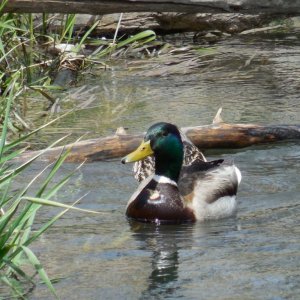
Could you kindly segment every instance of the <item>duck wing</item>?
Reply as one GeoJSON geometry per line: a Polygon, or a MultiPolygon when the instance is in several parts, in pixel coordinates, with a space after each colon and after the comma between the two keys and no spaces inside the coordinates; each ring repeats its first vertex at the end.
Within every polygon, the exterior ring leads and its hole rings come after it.
{"type": "Polygon", "coordinates": [[[236,195],[240,179],[240,172],[232,162],[221,159],[207,162],[197,161],[189,166],[183,167],[179,179],[178,186],[180,193],[187,202],[192,201],[197,198],[208,203],[212,203],[225,196],[231,196],[236,195]]]}

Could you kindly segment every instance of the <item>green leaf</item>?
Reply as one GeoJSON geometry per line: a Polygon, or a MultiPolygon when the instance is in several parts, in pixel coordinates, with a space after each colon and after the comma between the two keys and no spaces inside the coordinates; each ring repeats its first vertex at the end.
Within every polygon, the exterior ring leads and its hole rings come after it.
{"type": "MultiPolygon", "coordinates": [[[[142,43],[149,42],[155,39],[156,37],[156,35],[154,31],[150,30],[147,30],[142,32],[128,38],[123,41],[121,41],[114,45],[110,45],[106,48],[98,53],[97,55],[98,57],[102,57],[112,52],[116,49],[118,49],[132,43],[137,42],[142,43]]],[[[94,51],[97,52],[97,51],[98,50],[94,51]]]]}
{"type": "MultiPolygon", "coordinates": [[[[1,217],[0,222],[0,237],[1,235],[2,236],[5,229],[10,220],[12,219],[16,212],[19,204],[20,200],[14,202],[12,207],[1,217]]],[[[0,250],[4,245],[5,244],[1,242],[2,237],[1,237],[0,242],[0,250]]]]}
{"type": "Polygon", "coordinates": [[[58,140],[53,143],[47,148],[41,151],[37,152],[37,154],[27,161],[20,166],[16,168],[11,170],[6,174],[1,177],[0,178],[0,184],[8,180],[16,175],[20,173],[24,170],[35,160],[44,153],[46,152],[54,146],[66,138],[67,137],[62,137],[62,138],[58,140]]]}
{"type": "Polygon", "coordinates": [[[0,164],[4,164],[2,163],[13,160],[15,158],[21,154],[25,151],[27,150],[25,149],[18,149],[20,150],[16,150],[16,151],[9,154],[10,155],[2,156],[0,160],[0,164]]]}
{"type": "Polygon", "coordinates": [[[24,293],[22,293],[11,283],[10,279],[6,276],[0,276],[0,280],[8,286],[15,292],[18,297],[25,300],[26,299],[23,294],[24,293]]]}
{"type": "MultiPolygon", "coordinates": [[[[27,139],[31,136],[45,128],[55,122],[69,114],[72,111],[69,111],[64,114],[47,123],[27,134],[21,137],[15,141],[11,142],[4,146],[4,152],[9,150],[18,145],[22,142],[27,139]]],[[[55,146],[52,144],[51,146],[46,149],[48,149],[51,147],[55,146]]],[[[61,139],[57,141],[61,141],[63,139],[61,139]]],[[[57,144],[57,142],[54,143],[57,144]]]]}
{"type": "Polygon", "coordinates": [[[60,156],[56,161],[51,171],[48,175],[46,179],[37,193],[37,197],[41,197],[47,186],[57,172],[68,155],[70,151],[70,149],[69,149],[64,152],[62,152],[60,156]]]}
{"type": "MultiPolygon", "coordinates": [[[[10,195],[9,197],[8,193],[10,186],[11,181],[9,181],[11,180],[7,181],[5,185],[2,189],[2,196],[0,200],[0,209],[3,208],[3,207],[7,201],[8,202],[10,199],[10,195]]],[[[0,229],[0,233],[1,235],[1,231],[0,229]]],[[[1,189],[1,185],[0,187],[1,189]]],[[[1,218],[0,220],[1,222],[1,218]]]]}
{"type": "Polygon", "coordinates": [[[72,32],[73,34],[73,29],[75,24],[76,16],[75,14],[69,14],[71,15],[67,15],[66,18],[65,26],[61,35],[58,43],[60,44],[63,40],[63,38],[64,40],[67,34],[68,36],[67,41],[69,42],[71,40],[72,32]]]}
{"type": "Polygon", "coordinates": [[[8,266],[16,272],[16,273],[27,281],[33,284],[35,284],[33,280],[21,269],[16,265],[10,261],[4,258],[3,259],[3,260],[7,266],[8,266]]]}
{"type": "Polygon", "coordinates": [[[122,41],[117,44],[117,48],[120,48],[131,43],[141,40],[151,37],[154,39],[156,38],[156,35],[154,31],[150,30],[146,30],[133,36],[126,39],[127,40],[122,41]]]}
{"type": "MultiPolygon", "coordinates": [[[[6,141],[7,131],[9,120],[11,106],[14,96],[13,91],[14,93],[14,89],[11,87],[8,98],[7,99],[6,109],[5,114],[5,118],[3,124],[1,137],[0,144],[0,162],[2,159],[2,155],[4,151],[5,141],[6,141]]],[[[14,84],[16,81],[16,77],[13,82],[14,84]]]]}
{"type": "MultiPolygon", "coordinates": [[[[34,241],[50,227],[70,209],[68,208],[58,214],[45,224],[38,230],[25,242],[24,242],[23,246],[27,246],[31,244],[34,241]]],[[[12,259],[21,252],[20,246],[18,249],[9,255],[8,259],[12,259]]],[[[79,202],[82,198],[82,197],[76,201],[72,204],[74,205],[79,202]]]]}
{"type": "Polygon", "coordinates": [[[80,51],[82,45],[87,38],[93,30],[97,27],[100,22],[100,20],[98,20],[98,21],[94,23],[84,35],[81,39],[78,45],[76,46],[75,51],[76,53],[80,51]]]}
{"type": "MultiPolygon", "coordinates": [[[[7,254],[14,245],[8,245],[4,246],[4,247],[0,249],[0,255],[1,259],[0,262],[4,262],[6,263],[5,259],[4,258],[5,254],[6,256],[7,254]]],[[[1,266],[0,264],[0,268],[1,270],[1,266]]]]}
{"type": "Polygon", "coordinates": [[[46,284],[49,289],[56,298],[59,299],[55,290],[47,274],[44,269],[35,255],[28,247],[24,246],[22,246],[23,251],[25,252],[29,260],[36,270],[45,284],[46,284]]]}
{"type": "Polygon", "coordinates": [[[6,4],[7,4],[8,0],[3,0],[1,4],[0,5],[0,13],[2,11],[6,4]]]}
{"type": "MultiPolygon", "coordinates": [[[[1,238],[0,241],[0,249],[4,247],[6,243],[12,235],[14,233],[16,237],[15,239],[21,234],[20,230],[16,230],[18,226],[19,227],[23,227],[22,226],[27,220],[27,218],[25,218],[27,212],[30,208],[33,205],[29,204],[23,209],[23,210],[14,220],[10,225],[8,229],[1,238]]],[[[11,244],[14,244],[14,241],[12,241],[11,244]]],[[[13,213],[15,212],[14,210],[13,213]]]]}
{"type": "Polygon", "coordinates": [[[104,212],[99,212],[91,210],[83,209],[79,208],[69,205],[64,204],[59,202],[48,200],[47,200],[40,198],[30,197],[26,196],[22,198],[33,203],[39,204],[47,206],[50,206],[62,208],[71,209],[83,212],[95,214],[107,214],[104,212]]]}
{"type": "Polygon", "coordinates": [[[60,189],[61,188],[67,183],[70,178],[84,163],[84,162],[78,166],[75,170],[66,176],[62,180],[52,187],[51,187],[50,191],[47,192],[44,196],[45,199],[49,199],[56,194],[60,189]]]}

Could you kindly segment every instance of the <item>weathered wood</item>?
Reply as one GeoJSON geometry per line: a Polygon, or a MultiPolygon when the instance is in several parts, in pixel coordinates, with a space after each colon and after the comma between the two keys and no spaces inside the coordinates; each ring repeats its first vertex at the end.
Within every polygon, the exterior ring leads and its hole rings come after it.
{"type": "MultiPolygon", "coordinates": [[[[229,124],[223,123],[221,124],[216,124],[186,128],[182,129],[195,145],[202,150],[216,148],[240,148],[263,143],[267,143],[285,140],[300,140],[300,125],[284,125],[264,126],[252,124],[229,124]]],[[[86,160],[89,162],[94,161],[103,160],[121,157],[127,154],[136,148],[140,144],[143,134],[131,135],[116,135],[103,138],[93,139],[78,142],[78,143],[64,147],[57,147],[50,150],[41,156],[41,160],[51,161],[55,160],[64,148],[72,148],[67,160],[69,162],[80,162],[86,160]]],[[[21,160],[29,159],[38,153],[38,151],[31,151],[20,156],[21,160]]]]}
{"type": "MultiPolygon", "coordinates": [[[[241,14],[215,14],[193,13],[189,14],[185,13],[124,13],[119,28],[119,36],[126,34],[134,34],[148,29],[153,30],[157,33],[161,34],[179,32],[195,32],[211,30],[218,30],[232,34],[237,33],[257,27],[261,27],[273,20],[275,16],[258,14],[257,15],[241,14]]],[[[100,22],[90,35],[97,36],[114,36],[119,19],[120,14],[108,14],[103,16],[80,15],[76,18],[76,22],[74,28],[75,32],[84,32],[97,20],[100,22]]],[[[61,13],[52,18],[49,29],[58,30],[61,28],[61,13]]],[[[42,22],[38,19],[37,25],[42,22]]]]}
{"type": "Polygon", "coordinates": [[[257,0],[138,0],[140,1],[132,0],[74,0],[70,1],[60,0],[9,0],[4,11],[9,12],[24,12],[39,13],[43,12],[52,13],[72,13],[101,14],[106,14],[122,12],[170,12],[193,13],[201,12],[202,13],[242,13],[253,14],[262,13],[282,15],[285,14],[300,15],[300,0],[263,0],[265,1],[257,0]]]}

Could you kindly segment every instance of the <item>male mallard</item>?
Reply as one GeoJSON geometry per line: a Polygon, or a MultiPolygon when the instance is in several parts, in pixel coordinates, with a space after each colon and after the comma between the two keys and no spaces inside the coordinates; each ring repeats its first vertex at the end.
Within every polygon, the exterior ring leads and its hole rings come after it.
{"type": "Polygon", "coordinates": [[[168,123],[161,122],[151,126],[148,130],[141,145],[133,152],[122,159],[122,163],[135,162],[143,159],[153,154],[155,163],[155,173],[143,180],[136,192],[132,196],[128,203],[126,211],[126,215],[130,218],[145,222],[166,223],[170,223],[193,222],[199,220],[216,219],[230,216],[236,211],[236,195],[238,186],[241,180],[241,174],[239,170],[233,163],[225,162],[223,159],[207,162],[202,154],[184,165],[183,161],[190,161],[186,157],[184,160],[184,143],[182,140],[180,132],[176,126],[168,123]]]}
{"type": "MultiPolygon", "coordinates": [[[[188,166],[200,160],[201,161],[206,161],[206,159],[202,152],[186,137],[184,133],[180,131],[181,141],[182,139],[183,145],[183,149],[184,155],[183,162],[182,166],[188,166]]],[[[139,182],[141,182],[151,175],[154,174],[155,170],[155,163],[153,155],[144,158],[134,163],[133,170],[135,179],[139,182]]]]}

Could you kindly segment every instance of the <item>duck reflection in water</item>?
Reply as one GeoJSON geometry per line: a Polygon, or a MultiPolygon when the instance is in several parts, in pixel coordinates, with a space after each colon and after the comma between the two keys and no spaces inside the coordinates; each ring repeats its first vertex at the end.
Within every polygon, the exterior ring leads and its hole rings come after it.
{"type": "Polygon", "coordinates": [[[148,223],[143,223],[131,220],[129,221],[131,230],[140,250],[145,251],[151,251],[151,266],[146,287],[139,299],[164,299],[172,297],[179,298],[184,295],[185,286],[190,284],[194,279],[185,272],[190,272],[190,261],[194,262],[192,268],[196,271],[200,279],[203,274],[200,267],[202,259],[200,257],[211,251],[211,249],[218,249],[228,243],[233,244],[228,248],[234,247],[235,243],[241,241],[236,241],[233,232],[238,231],[240,226],[236,218],[193,224],[189,223],[177,225],[159,225],[148,223]],[[198,268],[195,264],[200,264],[198,268]]]}
{"type": "Polygon", "coordinates": [[[144,251],[152,251],[151,260],[151,272],[148,281],[148,286],[142,294],[140,299],[162,299],[173,294],[176,290],[180,288],[179,283],[177,283],[178,276],[179,258],[179,248],[187,249],[187,248],[191,247],[192,241],[192,224],[180,225],[174,225],[160,226],[153,224],[142,223],[134,221],[130,221],[131,228],[134,237],[140,244],[140,249],[144,251]]]}

